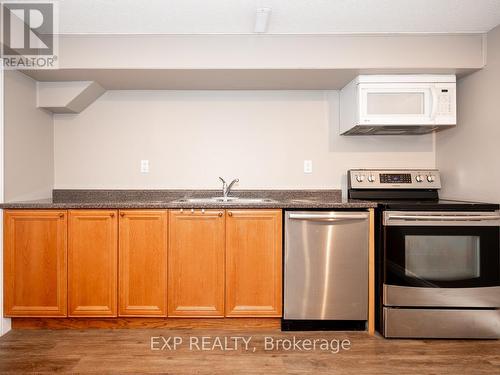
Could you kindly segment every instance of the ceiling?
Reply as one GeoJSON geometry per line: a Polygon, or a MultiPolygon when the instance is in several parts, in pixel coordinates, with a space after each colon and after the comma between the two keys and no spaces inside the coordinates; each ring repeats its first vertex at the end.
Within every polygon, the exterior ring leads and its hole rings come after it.
{"type": "Polygon", "coordinates": [[[85,33],[154,34],[243,34],[252,33],[254,28],[256,9],[262,7],[268,7],[272,9],[267,33],[282,34],[376,33],[399,33],[410,32],[453,33],[486,32],[500,24],[500,0],[64,0],[59,2],[60,12],[60,32],[68,34],[85,33]]]}

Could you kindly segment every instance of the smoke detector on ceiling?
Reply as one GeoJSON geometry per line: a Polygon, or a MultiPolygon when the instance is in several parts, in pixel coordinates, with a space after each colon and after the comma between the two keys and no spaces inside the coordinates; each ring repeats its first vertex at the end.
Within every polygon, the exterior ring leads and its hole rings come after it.
{"type": "Polygon", "coordinates": [[[267,31],[271,9],[272,8],[257,8],[256,13],[256,17],[254,31],[256,33],[264,33],[267,31]]]}

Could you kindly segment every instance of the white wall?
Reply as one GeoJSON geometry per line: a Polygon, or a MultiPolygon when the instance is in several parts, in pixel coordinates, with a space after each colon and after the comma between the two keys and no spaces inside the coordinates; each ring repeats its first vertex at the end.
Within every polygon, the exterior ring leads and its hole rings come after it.
{"type": "Polygon", "coordinates": [[[240,188],[340,188],[345,182],[345,172],[350,167],[414,167],[423,168],[435,166],[434,139],[432,135],[411,137],[338,137],[338,92],[310,91],[109,91],[79,115],[55,115],[55,188],[219,188],[218,176],[240,177],[240,188]],[[140,159],[149,159],[151,170],[149,174],[140,174],[140,159]],[[313,160],[313,174],[303,174],[303,162],[306,158],[313,160]]]}
{"type": "Polygon", "coordinates": [[[50,197],[53,186],[54,172],[53,147],[53,118],[52,114],[36,107],[36,82],[23,74],[15,71],[5,71],[4,134],[4,157],[5,201],[27,200],[50,197]]]}
{"type": "MultiPolygon", "coordinates": [[[[26,200],[50,197],[54,178],[53,142],[54,130],[52,114],[36,108],[36,82],[24,75],[15,71],[4,71],[0,69],[0,189],[0,201],[26,200]]],[[[3,318],[3,283],[0,287],[0,335],[9,331],[11,327],[10,319],[3,318]]],[[[3,241],[0,240],[0,280],[2,280],[3,262],[3,241]]],[[[3,220],[0,220],[0,232],[3,239],[3,220]]]]}
{"type": "Polygon", "coordinates": [[[458,118],[458,125],[456,129],[445,131],[437,135],[437,166],[442,170],[444,185],[442,196],[452,198],[500,202],[500,97],[498,93],[500,82],[500,26],[488,33],[487,40],[488,52],[486,68],[459,80],[457,92],[458,118]]]}
{"type": "MultiPolygon", "coordinates": [[[[4,166],[4,90],[4,72],[3,65],[0,61],[0,202],[4,202],[4,178],[3,174],[4,166]]],[[[8,332],[11,328],[11,320],[4,317],[3,312],[3,210],[0,210],[0,280],[2,280],[0,283],[0,336],[8,332]]]]}

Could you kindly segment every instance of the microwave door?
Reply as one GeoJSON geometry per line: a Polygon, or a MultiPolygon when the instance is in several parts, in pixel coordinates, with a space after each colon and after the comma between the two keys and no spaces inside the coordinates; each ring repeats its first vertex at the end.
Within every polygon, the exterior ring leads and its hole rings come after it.
{"type": "Polygon", "coordinates": [[[410,125],[433,124],[437,110],[433,104],[436,99],[436,94],[434,88],[428,85],[424,85],[421,87],[406,87],[403,85],[394,84],[389,86],[384,84],[384,87],[376,87],[379,85],[360,85],[359,97],[360,103],[360,124],[379,125],[410,125]]]}

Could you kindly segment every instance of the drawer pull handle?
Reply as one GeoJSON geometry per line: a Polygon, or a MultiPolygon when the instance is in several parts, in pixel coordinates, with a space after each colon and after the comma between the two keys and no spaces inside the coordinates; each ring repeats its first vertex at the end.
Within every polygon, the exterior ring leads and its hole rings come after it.
{"type": "Polygon", "coordinates": [[[64,218],[65,216],[65,214],[64,213],[60,213],[59,216],[60,218],[64,218]]]}
{"type": "Polygon", "coordinates": [[[120,216],[123,217],[125,216],[125,213],[121,212],[123,213],[120,213],[120,216]]]}
{"type": "Polygon", "coordinates": [[[222,217],[223,215],[222,211],[221,213],[220,211],[218,214],[219,217],[222,217]]]}
{"type": "Polygon", "coordinates": [[[228,216],[232,217],[233,215],[233,214],[230,210],[228,213],[228,216]]]}
{"type": "Polygon", "coordinates": [[[114,213],[110,213],[110,217],[114,217],[116,215],[114,213]]]}

